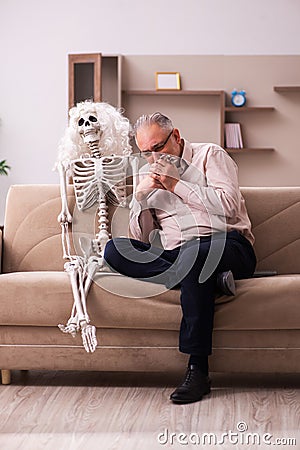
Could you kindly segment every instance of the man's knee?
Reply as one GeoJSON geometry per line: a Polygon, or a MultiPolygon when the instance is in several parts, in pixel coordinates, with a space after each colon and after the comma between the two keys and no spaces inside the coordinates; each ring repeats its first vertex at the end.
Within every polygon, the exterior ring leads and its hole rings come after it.
{"type": "Polygon", "coordinates": [[[120,253],[119,253],[117,248],[118,246],[116,240],[120,238],[113,238],[107,242],[104,252],[104,258],[107,263],[113,267],[115,268],[117,267],[120,260],[120,253]]]}

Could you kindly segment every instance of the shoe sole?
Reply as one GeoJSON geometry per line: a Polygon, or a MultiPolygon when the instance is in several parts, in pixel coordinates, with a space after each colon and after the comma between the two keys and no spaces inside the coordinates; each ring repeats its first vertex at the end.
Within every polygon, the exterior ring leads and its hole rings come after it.
{"type": "Polygon", "coordinates": [[[171,401],[175,404],[185,404],[197,402],[202,400],[204,396],[210,394],[212,388],[208,387],[207,391],[203,392],[203,394],[199,398],[191,400],[182,400],[178,399],[178,400],[170,398],[171,401]]]}
{"type": "Polygon", "coordinates": [[[234,279],[233,275],[231,271],[229,271],[227,275],[222,281],[222,289],[225,294],[229,296],[235,296],[236,294],[236,288],[234,279]]]}

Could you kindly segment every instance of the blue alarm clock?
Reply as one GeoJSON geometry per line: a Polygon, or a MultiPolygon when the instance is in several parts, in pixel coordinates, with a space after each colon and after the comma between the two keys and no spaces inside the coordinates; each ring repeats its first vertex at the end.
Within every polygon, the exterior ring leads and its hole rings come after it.
{"type": "Polygon", "coordinates": [[[233,106],[237,107],[241,107],[245,105],[246,101],[246,92],[243,90],[239,91],[235,90],[233,90],[231,94],[231,102],[233,106]]]}

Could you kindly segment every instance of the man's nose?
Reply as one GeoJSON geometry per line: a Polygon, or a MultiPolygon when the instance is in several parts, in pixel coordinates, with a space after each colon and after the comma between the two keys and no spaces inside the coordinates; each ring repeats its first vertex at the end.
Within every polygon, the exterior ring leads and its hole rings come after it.
{"type": "Polygon", "coordinates": [[[152,157],[154,162],[155,161],[159,159],[160,155],[158,152],[152,152],[152,157]]]}

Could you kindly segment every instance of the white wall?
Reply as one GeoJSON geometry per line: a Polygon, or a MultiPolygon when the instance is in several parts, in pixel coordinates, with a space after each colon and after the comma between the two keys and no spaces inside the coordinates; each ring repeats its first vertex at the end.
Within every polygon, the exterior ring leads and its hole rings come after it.
{"type": "Polygon", "coordinates": [[[0,176],[0,224],[3,223],[4,202],[9,185],[24,183],[57,183],[57,175],[51,171],[56,155],[57,143],[62,135],[67,122],[67,54],[73,53],[97,52],[130,55],[177,55],[219,55],[300,54],[300,35],[299,30],[300,0],[153,0],[146,2],[139,0],[98,0],[90,3],[77,0],[0,0],[0,53],[1,57],[0,88],[0,159],[6,158],[12,167],[9,177],[0,176]]]}

